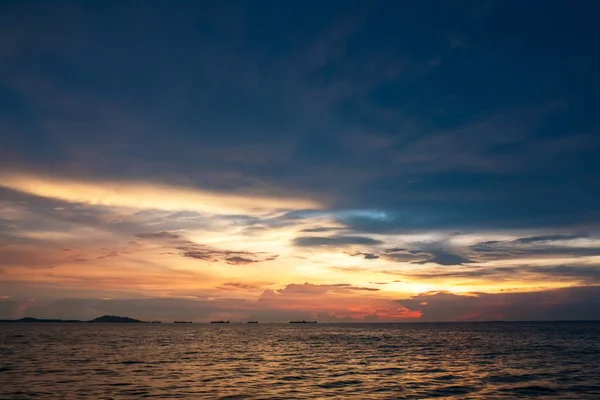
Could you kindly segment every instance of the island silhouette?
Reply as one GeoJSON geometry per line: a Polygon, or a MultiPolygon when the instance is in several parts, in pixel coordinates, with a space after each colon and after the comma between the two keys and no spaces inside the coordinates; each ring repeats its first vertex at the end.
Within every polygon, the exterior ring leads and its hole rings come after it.
{"type": "Polygon", "coordinates": [[[144,321],[139,320],[128,317],[115,316],[109,315],[105,315],[91,320],[74,320],[52,319],[44,319],[29,317],[25,317],[20,319],[12,320],[0,320],[0,322],[31,323],[98,323],[144,323],[144,321]]]}
{"type": "MultiPolygon", "coordinates": [[[[0,319],[0,323],[159,323],[163,322],[159,320],[145,321],[140,320],[129,317],[116,316],[110,315],[106,315],[90,320],[62,319],[54,319],[42,318],[26,317],[18,319],[0,319]]],[[[314,324],[318,321],[293,320],[289,324],[314,324]]],[[[231,322],[227,320],[212,320],[210,324],[228,324],[231,322]]],[[[189,324],[193,323],[192,321],[176,320],[172,323],[179,324],[189,324]]],[[[255,320],[248,320],[247,324],[256,324],[259,322],[255,320]]]]}

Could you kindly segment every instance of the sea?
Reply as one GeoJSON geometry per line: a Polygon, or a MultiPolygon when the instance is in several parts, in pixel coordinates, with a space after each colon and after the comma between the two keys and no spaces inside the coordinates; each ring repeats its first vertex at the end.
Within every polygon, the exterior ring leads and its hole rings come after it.
{"type": "Polygon", "coordinates": [[[314,324],[165,324],[21,323],[0,323],[0,399],[127,399],[148,398],[171,399],[419,399],[518,399],[523,398],[600,399],[600,322],[556,322],[534,323],[489,322],[484,323],[314,324]]]}

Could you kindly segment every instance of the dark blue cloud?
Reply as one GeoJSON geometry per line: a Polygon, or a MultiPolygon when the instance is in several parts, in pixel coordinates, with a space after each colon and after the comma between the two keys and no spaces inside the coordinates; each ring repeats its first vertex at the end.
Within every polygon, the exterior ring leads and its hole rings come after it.
{"type": "Polygon", "coordinates": [[[374,253],[356,252],[352,253],[346,253],[349,254],[351,256],[361,256],[365,259],[368,260],[372,260],[380,258],[378,257],[380,256],[374,253]]]}
{"type": "Polygon", "coordinates": [[[595,20],[599,6],[591,1],[572,7],[561,1],[544,2],[543,13],[538,5],[512,1],[476,3],[461,1],[450,4],[428,1],[406,5],[385,1],[287,4],[279,2],[190,3],[177,8],[167,3],[149,2],[32,4],[6,2],[0,5],[0,45],[3,62],[0,69],[0,168],[8,170],[51,170],[57,174],[88,178],[141,179],[223,190],[247,189],[254,192],[311,194],[328,200],[332,211],[347,209],[381,210],[388,217],[338,216],[354,233],[392,233],[429,230],[465,231],[507,228],[551,228],[599,222],[600,170],[597,105],[600,85],[595,20]]]}
{"type": "Polygon", "coordinates": [[[426,253],[427,257],[425,260],[416,262],[416,263],[423,264],[428,262],[435,263],[442,265],[460,265],[464,263],[468,263],[472,261],[459,255],[443,249],[442,247],[438,249],[431,249],[426,253]]]}
{"type": "Polygon", "coordinates": [[[295,238],[293,241],[294,245],[302,247],[317,247],[324,246],[337,247],[355,245],[373,245],[382,244],[383,242],[379,240],[368,237],[360,236],[347,236],[339,235],[341,236],[325,237],[308,236],[295,238]]]}
{"type": "Polygon", "coordinates": [[[440,242],[432,242],[430,243],[415,243],[411,245],[416,247],[410,250],[402,248],[393,248],[384,250],[383,258],[388,260],[400,262],[409,262],[415,264],[420,264],[433,263],[446,266],[459,265],[471,262],[469,258],[458,254],[453,250],[448,250],[443,247],[444,243],[440,242]]]}
{"type": "Polygon", "coordinates": [[[545,243],[559,241],[565,241],[583,238],[587,237],[584,235],[575,235],[571,234],[569,235],[546,235],[529,237],[521,238],[514,240],[513,243],[520,244],[545,243]]]}
{"type": "Polygon", "coordinates": [[[547,235],[527,237],[517,239],[509,241],[491,241],[481,242],[474,245],[470,246],[471,254],[474,259],[492,261],[522,258],[546,258],[567,257],[600,256],[600,247],[595,241],[585,244],[580,244],[572,241],[588,237],[584,235],[564,234],[556,234],[554,235],[547,235]]]}

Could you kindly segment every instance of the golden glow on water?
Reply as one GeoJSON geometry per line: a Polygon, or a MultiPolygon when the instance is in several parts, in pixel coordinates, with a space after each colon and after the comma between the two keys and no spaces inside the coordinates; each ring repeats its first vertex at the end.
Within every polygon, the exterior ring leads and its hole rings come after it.
{"type": "Polygon", "coordinates": [[[7,351],[3,358],[2,372],[7,379],[0,386],[0,398],[13,398],[15,393],[54,398],[64,397],[67,392],[74,397],[88,399],[130,396],[217,398],[228,396],[255,399],[320,398],[387,399],[391,398],[502,399],[544,397],[556,392],[565,398],[595,398],[598,391],[596,383],[600,372],[595,353],[588,349],[600,346],[600,323],[573,323],[383,324],[164,324],[28,324],[4,324],[0,330],[0,340],[7,351]]]}

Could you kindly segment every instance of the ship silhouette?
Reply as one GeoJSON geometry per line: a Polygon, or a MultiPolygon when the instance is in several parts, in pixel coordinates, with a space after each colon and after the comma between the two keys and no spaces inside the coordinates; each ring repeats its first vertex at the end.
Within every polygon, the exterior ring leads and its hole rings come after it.
{"type": "Polygon", "coordinates": [[[293,320],[288,322],[292,324],[296,324],[303,323],[301,324],[308,323],[317,323],[317,321],[313,321],[297,320],[293,320]]]}
{"type": "Polygon", "coordinates": [[[222,324],[226,323],[229,324],[229,321],[217,320],[216,321],[212,321],[209,323],[214,324],[222,324]]]}

